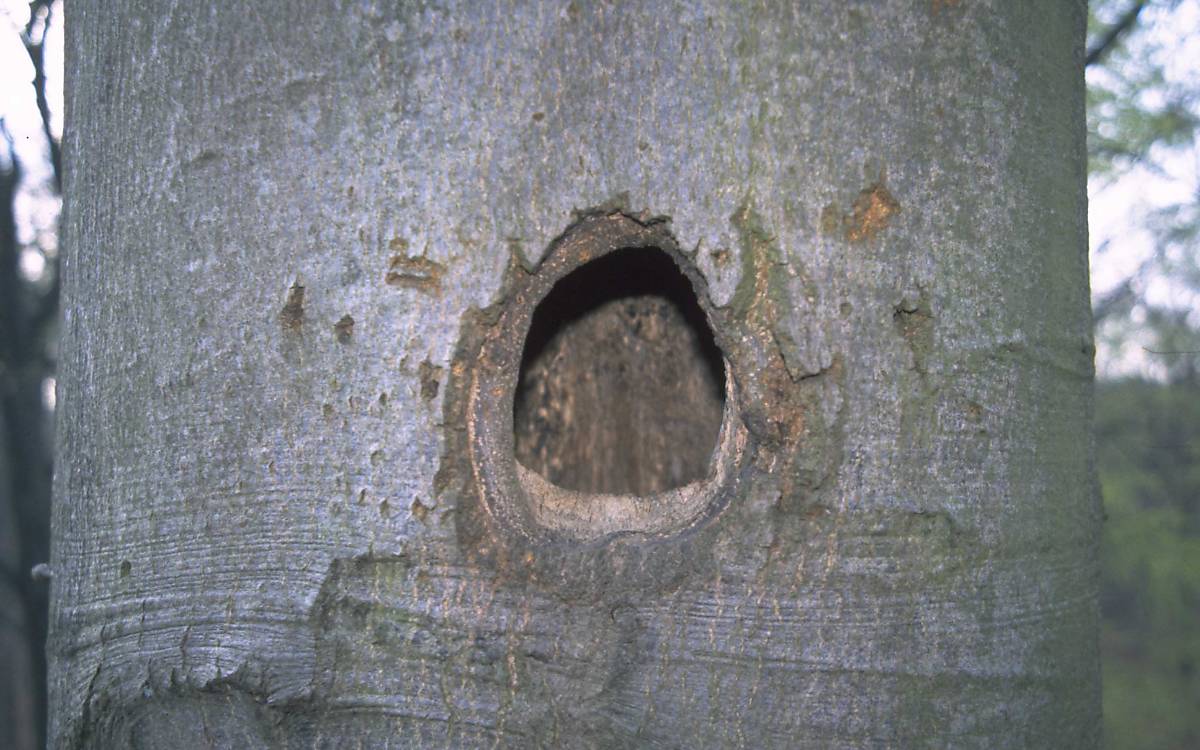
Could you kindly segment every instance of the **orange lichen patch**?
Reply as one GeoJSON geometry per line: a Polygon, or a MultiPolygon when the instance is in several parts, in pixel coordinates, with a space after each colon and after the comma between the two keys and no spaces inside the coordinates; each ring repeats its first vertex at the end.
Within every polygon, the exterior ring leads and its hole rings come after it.
{"type": "Polygon", "coordinates": [[[852,242],[859,242],[872,239],[889,224],[891,217],[900,211],[900,205],[881,182],[877,182],[862,190],[854,202],[852,212],[844,217],[844,231],[846,239],[852,242]]]}
{"type": "Polygon", "coordinates": [[[442,279],[446,270],[445,266],[437,262],[424,257],[414,257],[399,255],[394,255],[390,259],[385,281],[388,285],[414,289],[429,294],[436,294],[440,292],[442,279]]]}

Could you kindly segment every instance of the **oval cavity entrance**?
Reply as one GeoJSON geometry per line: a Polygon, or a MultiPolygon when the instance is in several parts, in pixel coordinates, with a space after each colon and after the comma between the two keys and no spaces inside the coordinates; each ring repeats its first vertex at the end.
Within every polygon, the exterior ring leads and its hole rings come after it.
{"type": "Polygon", "coordinates": [[[721,429],[726,394],[724,361],[691,284],[668,254],[651,246],[616,250],[579,267],[558,282],[535,309],[525,343],[514,402],[514,453],[520,464],[555,485],[578,493],[646,496],[710,477],[714,449],[721,429]]]}

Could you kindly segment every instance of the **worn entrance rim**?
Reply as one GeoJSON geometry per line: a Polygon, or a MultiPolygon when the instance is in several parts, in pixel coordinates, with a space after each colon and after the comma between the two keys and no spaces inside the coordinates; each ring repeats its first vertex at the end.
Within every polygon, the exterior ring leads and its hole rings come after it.
{"type": "Polygon", "coordinates": [[[589,543],[632,534],[661,538],[681,533],[717,515],[734,496],[749,437],[738,411],[729,364],[725,361],[725,405],[720,429],[706,477],[683,486],[644,495],[625,495],[582,492],[559,487],[519,463],[514,455],[513,405],[523,349],[535,308],[562,278],[589,262],[619,250],[637,249],[668,254],[688,280],[711,329],[716,319],[701,276],[678,246],[664,221],[645,222],[619,213],[584,218],[556,241],[536,271],[518,276],[492,327],[484,337],[468,384],[467,427],[472,472],[482,508],[493,528],[526,541],[570,540],[589,543]]]}

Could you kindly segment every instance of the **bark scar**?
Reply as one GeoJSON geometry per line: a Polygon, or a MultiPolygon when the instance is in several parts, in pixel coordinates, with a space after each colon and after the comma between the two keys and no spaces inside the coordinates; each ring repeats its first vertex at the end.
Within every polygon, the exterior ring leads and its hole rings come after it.
{"type": "Polygon", "coordinates": [[[436,295],[440,293],[442,280],[447,268],[442,264],[424,257],[415,256],[393,255],[390,260],[384,282],[391,286],[414,289],[427,294],[436,295]]]}

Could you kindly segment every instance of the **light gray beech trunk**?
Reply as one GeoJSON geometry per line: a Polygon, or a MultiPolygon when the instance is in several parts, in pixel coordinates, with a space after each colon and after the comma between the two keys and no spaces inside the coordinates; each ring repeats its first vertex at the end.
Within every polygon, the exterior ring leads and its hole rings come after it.
{"type": "MultiPolygon", "coordinates": [[[[738,4],[714,2],[172,3],[72,0],[68,20],[64,325],[54,513],[50,733],[53,747],[1095,747],[1099,731],[1096,587],[1097,506],[1090,447],[1092,358],[1086,248],[1082,54],[1084,1],[935,0],[738,4]],[[634,296],[574,321],[517,380],[533,307],[570,272],[611,251],[615,260],[666,258],[702,322],[690,329],[661,297],[634,296]]],[[[641,268],[579,289],[675,275],[641,268]]]]}

